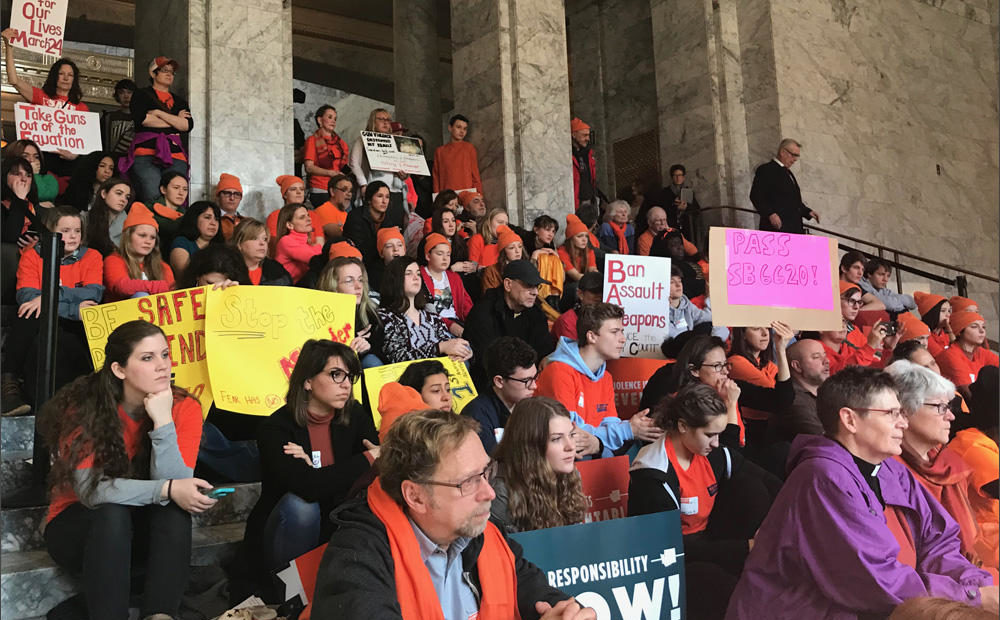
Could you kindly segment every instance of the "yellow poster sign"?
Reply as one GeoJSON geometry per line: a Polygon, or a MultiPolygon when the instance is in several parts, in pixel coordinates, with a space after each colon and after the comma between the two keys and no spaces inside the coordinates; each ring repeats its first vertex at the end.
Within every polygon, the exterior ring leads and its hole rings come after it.
{"type": "MultiPolygon", "coordinates": [[[[381,416],[377,409],[381,389],[387,383],[396,381],[410,364],[423,360],[414,360],[370,368],[364,370],[364,380],[369,399],[376,428],[380,426],[381,416]]],[[[473,399],[478,395],[468,370],[464,363],[455,361],[447,357],[434,358],[443,364],[448,373],[452,394],[452,410],[458,413],[473,399]]]]}
{"type": "Polygon", "coordinates": [[[145,320],[159,326],[165,333],[171,353],[173,381],[175,385],[185,388],[199,399],[205,416],[212,404],[212,393],[207,365],[207,347],[205,329],[207,287],[200,287],[173,291],[80,309],[80,316],[85,330],[95,370],[104,366],[104,347],[109,335],[121,324],[138,319],[145,320]]]}
{"type": "Polygon", "coordinates": [[[220,408],[251,415],[269,415],[284,404],[288,386],[288,380],[304,342],[310,339],[326,339],[349,344],[354,337],[355,296],[294,287],[237,286],[208,292],[205,332],[208,349],[212,352],[208,362],[208,372],[212,380],[214,398],[220,408]]]}

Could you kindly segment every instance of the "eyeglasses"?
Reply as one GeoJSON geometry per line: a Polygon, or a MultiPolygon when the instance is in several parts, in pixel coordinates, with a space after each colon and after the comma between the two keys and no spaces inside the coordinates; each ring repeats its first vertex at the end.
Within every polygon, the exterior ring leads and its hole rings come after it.
{"type": "Polygon", "coordinates": [[[392,121],[391,117],[380,116],[376,116],[375,119],[377,121],[386,122],[390,122],[392,121]]]}
{"type": "Polygon", "coordinates": [[[789,155],[795,158],[800,158],[800,153],[793,152],[791,151],[786,148],[785,148],[781,150],[783,150],[789,155]]]}
{"type": "Polygon", "coordinates": [[[860,411],[875,412],[883,414],[889,416],[893,421],[897,421],[901,418],[902,414],[902,409],[898,408],[892,409],[864,408],[852,408],[856,411],[860,411]]]}
{"type": "Polygon", "coordinates": [[[721,373],[724,371],[727,373],[731,371],[732,367],[732,364],[728,362],[721,362],[713,364],[702,364],[698,367],[703,368],[709,368],[713,369],[717,373],[721,373]]]}
{"type": "Polygon", "coordinates": [[[510,376],[503,377],[509,380],[518,382],[523,384],[526,388],[532,384],[537,382],[538,374],[530,377],[524,378],[517,378],[510,376]]]}
{"type": "Polygon", "coordinates": [[[475,493],[480,489],[483,482],[488,482],[495,475],[497,468],[496,461],[491,461],[483,471],[463,480],[458,483],[449,483],[434,481],[433,480],[419,481],[419,484],[425,484],[455,488],[459,490],[462,496],[470,495],[475,493]]]}
{"type": "Polygon", "coordinates": [[[335,383],[340,384],[349,379],[352,384],[357,381],[358,377],[339,368],[336,368],[328,371],[329,376],[335,383]]]}
{"type": "Polygon", "coordinates": [[[353,188],[353,186],[349,186],[345,187],[341,186],[335,186],[334,189],[341,192],[347,193],[351,193],[353,188]]]}
{"type": "Polygon", "coordinates": [[[862,300],[858,299],[842,299],[842,303],[843,302],[854,308],[859,308],[863,305],[862,300]]]}
{"type": "Polygon", "coordinates": [[[241,192],[230,190],[224,190],[219,192],[219,194],[227,198],[237,198],[242,197],[243,194],[241,192]]]}
{"type": "Polygon", "coordinates": [[[936,415],[943,416],[950,412],[951,408],[949,403],[932,403],[926,402],[922,404],[926,407],[934,408],[936,415]]]}

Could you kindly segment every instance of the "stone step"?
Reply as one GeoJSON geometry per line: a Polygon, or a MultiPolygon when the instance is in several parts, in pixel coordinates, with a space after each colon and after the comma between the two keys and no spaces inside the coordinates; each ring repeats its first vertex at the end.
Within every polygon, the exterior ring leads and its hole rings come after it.
{"type": "MultiPolygon", "coordinates": [[[[77,592],[76,580],[55,565],[45,550],[4,552],[0,558],[0,620],[25,620],[45,615],[50,609],[77,592]]],[[[226,524],[194,528],[193,533],[191,566],[220,565],[232,559],[243,536],[245,527],[243,523],[226,524]]]]}
{"type": "MultiPolygon", "coordinates": [[[[41,527],[47,513],[48,506],[26,508],[0,510],[0,553],[40,550],[44,549],[44,540],[41,533],[41,527]]],[[[198,528],[235,523],[240,524],[245,523],[260,494],[260,483],[244,483],[227,485],[235,489],[234,493],[220,499],[218,504],[210,510],[193,516],[193,527],[198,528]]]]}
{"type": "Polygon", "coordinates": [[[32,452],[28,450],[17,450],[2,453],[0,460],[0,495],[5,497],[18,490],[31,485],[32,479],[31,464],[32,452]]]}
{"type": "Polygon", "coordinates": [[[26,415],[25,416],[7,417],[0,418],[0,454],[15,451],[31,451],[33,447],[35,415],[26,415]]]}

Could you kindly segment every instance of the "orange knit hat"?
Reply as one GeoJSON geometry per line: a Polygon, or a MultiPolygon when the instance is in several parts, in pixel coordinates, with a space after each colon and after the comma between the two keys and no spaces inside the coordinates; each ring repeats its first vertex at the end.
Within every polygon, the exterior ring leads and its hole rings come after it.
{"type": "Polygon", "coordinates": [[[152,212],[141,202],[134,202],[131,207],[123,225],[123,230],[136,226],[145,224],[152,226],[158,230],[158,224],[154,217],[152,212]]]}
{"type": "Polygon", "coordinates": [[[514,243],[522,241],[521,237],[507,226],[501,226],[497,228],[497,235],[498,239],[497,244],[498,249],[501,250],[514,243]]]}
{"type": "Polygon", "coordinates": [[[571,121],[571,132],[575,132],[585,130],[589,130],[592,128],[578,117],[574,117],[571,121]]]}
{"type": "Polygon", "coordinates": [[[963,312],[972,308],[978,309],[978,303],[971,299],[960,296],[952,296],[949,300],[953,313],[963,312]]]}
{"type": "Polygon", "coordinates": [[[576,214],[568,214],[566,220],[567,224],[566,229],[566,237],[571,238],[583,232],[589,232],[588,228],[576,214]]]}
{"type": "Polygon", "coordinates": [[[217,185],[216,192],[217,193],[227,190],[236,191],[242,194],[243,190],[239,177],[226,173],[222,173],[220,176],[219,181],[217,185]]]}
{"type": "Polygon", "coordinates": [[[471,191],[463,191],[458,195],[459,202],[462,207],[468,207],[472,200],[478,196],[481,200],[483,197],[483,195],[477,192],[471,191]]]}
{"type": "Polygon", "coordinates": [[[394,422],[402,415],[416,411],[422,411],[430,408],[421,398],[419,393],[414,389],[396,382],[390,382],[383,385],[379,395],[378,411],[381,415],[381,421],[379,429],[379,436],[380,442],[384,442],[387,433],[394,422]]]}
{"type": "Polygon", "coordinates": [[[352,257],[362,259],[362,255],[360,250],[347,241],[341,241],[331,245],[328,254],[330,260],[340,257],[352,257]]]}
{"type": "Polygon", "coordinates": [[[906,312],[898,315],[897,320],[903,327],[901,341],[911,340],[930,335],[930,328],[921,320],[910,313],[906,312]]]}
{"type": "Polygon", "coordinates": [[[957,312],[959,313],[953,313],[949,319],[949,323],[953,332],[957,337],[962,331],[975,321],[986,321],[979,313],[968,311],[957,312]]]}
{"type": "Polygon", "coordinates": [[[380,255],[387,242],[392,239],[398,239],[405,246],[405,241],[403,236],[398,227],[393,226],[379,229],[377,233],[377,250],[380,255]]]}
{"type": "Polygon", "coordinates": [[[916,291],[913,296],[916,302],[918,311],[922,317],[933,309],[938,304],[943,301],[947,301],[946,297],[921,291],[916,291]]]}
{"type": "Polygon", "coordinates": [[[450,247],[451,245],[447,238],[443,235],[439,233],[431,233],[425,237],[425,257],[429,256],[432,249],[438,245],[445,244],[450,247]]]}
{"type": "Polygon", "coordinates": [[[275,182],[279,185],[281,194],[283,197],[294,184],[299,183],[305,185],[304,181],[299,177],[292,175],[281,175],[276,178],[275,182]]]}
{"type": "Polygon", "coordinates": [[[849,282],[844,280],[839,280],[840,295],[842,297],[852,290],[856,290],[861,291],[861,287],[857,284],[849,282]]]}

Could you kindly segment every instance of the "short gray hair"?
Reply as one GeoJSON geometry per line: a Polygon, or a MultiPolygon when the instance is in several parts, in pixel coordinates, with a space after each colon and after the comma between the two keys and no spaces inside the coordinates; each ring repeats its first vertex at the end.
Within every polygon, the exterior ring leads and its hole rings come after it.
{"type": "Polygon", "coordinates": [[[785,138],[780,141],[778,148],[778,152],[793,144],[801,149],[802,147],[801,143],[794,139],[790,138],[785,138]]]}
{"type": "Polygon", "coordinates": [[[952,382],[940,375],[928,369],[907,360],[898,360],[890,365],[885,369],[894,379],[897,386],[898,397],[902,408],[906,413],[912,413],[917,411],[929,397],[940,396],[948,397],[949,401],[955,393],[955,386],[952,382]]]}
{"type": "Polygon", "coordinates": [[[608,205],[606,217],[606,221],[611,221],[613,215],[617,209],[624,208],[628,212],[631,208],[628,202],[621,200],[615,200],[608,205]]]}

